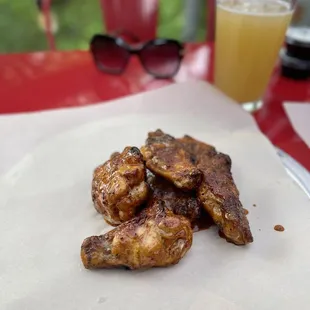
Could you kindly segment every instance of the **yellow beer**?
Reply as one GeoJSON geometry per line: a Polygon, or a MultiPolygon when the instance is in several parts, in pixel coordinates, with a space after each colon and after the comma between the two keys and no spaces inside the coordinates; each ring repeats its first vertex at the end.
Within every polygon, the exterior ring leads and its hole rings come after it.
{"type": "Polygon", "coordinates": [[[217,9],[215,63],[215,85],[226,94],[240,103],[248,102],[258,100],[262,95],[265,89],[277,59],[278,54],[285,37],[286,30],[290,22],[292,14],[292,10],[290,4],[284,1],[270,0],[218,0],[217,9]]]}

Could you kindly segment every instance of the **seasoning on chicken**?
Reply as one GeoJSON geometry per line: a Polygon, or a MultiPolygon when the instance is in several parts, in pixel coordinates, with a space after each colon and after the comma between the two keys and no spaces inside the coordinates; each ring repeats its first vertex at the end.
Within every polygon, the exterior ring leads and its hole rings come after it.
{"type": "Polygon", "coordinates": [[[192,162],[189,153],[184,149],[179,141],[173,137],[159,130],[149,133],[146,141],[146,145],[141,148],[141,149],[147,168],[155,174],[163,177],[171,182],[177,187],[184,190],[193,190],[200,184],[201,178],[201,173],[192,162]]]}
{"type": "Polygon", "coordinates": [[[113,153],[109,160],[95,169],[93,176],[92,187],[92,200],[97,211],[103,215],[106,222],[114,226],[116,226],[134,217],[139,207],[146,201],[148,194],[148,187],[145,181],[146,175],[146,170],[144,165],[143,158],[138,148],[134,147],[126,147],[122,153],[113,153]]]}
{"type": "Polygon", "coordinates": [[[234,182],[231,171],[231,160],[229,156],[222,153],[218,153],[214,147],[196,140],[186,135],[185,137],[179,140],[187,151],[191,153],[192,159],[197,166],[203,173],[203,179],[197,191],[197,196],[204,208],[211,216],[227,240],[237,245],[244,245],[253,242],[253,238],[250,229],[248,221],[241,203],[239,199],[239,192],[234,182]]]}
{"type": "Polygon", "coordinates": [[[155,201],[162,201],[165,207],[172,211],[175,215],[182,215],[188,219],[194,225],[196,221],[200,218],[201,210],[201,205],[196,197],[196,193],[193,191],[189,192],[185,192],[176,187],[171,183],[163,178],[158,176],[156,176],[149,172],[147,172],[147,181],[149,185],[151,193],[150,198],[152,204],[155,201]]]}
{"type": "Polygon", "coordinates": [[[120,225],[111,231],[101,236],[94,236],[86,238],[81,247],[81,258],[85,268],[89,269],[104,268],[113,268],[125,266],[130,269],[135,269],[155,267],[162,267],[177,264],[191,247],[193,234],[189,220],[182,216],[176,215],[162,205],[159,200],[142,211],[140,215],[129,221],[120,225]]]}

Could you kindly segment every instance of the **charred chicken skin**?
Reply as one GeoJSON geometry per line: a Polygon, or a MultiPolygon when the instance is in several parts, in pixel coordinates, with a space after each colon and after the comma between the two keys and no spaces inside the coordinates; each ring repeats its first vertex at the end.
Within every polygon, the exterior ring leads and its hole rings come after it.
{"type": "Polygon", "coordinates": [[[111,231],[101,236],[94,236],[86,238],[81,247],[81,259],[86,269],[105,268],[114,268],[124,266],[130,269],[135,269],[155,267],[162,267],[177,264],[191,247],[193,234],[189,220],[182,216],[177,215],[163,206],[159,200],[142,211],[139,216],[125,223],[123,223],[111,231]]]}
{"type": "Polygon", "coordinates": [[[146,170],[144,164],[142,155],[137,147],[126,147],[122,153],[113,153],[108,161],[96,168],[93,175],[92,188],[92,200],[97,211],[103,215],[106,222],[111,225],[116,226],[124,222],[133,218],[141,204],[146,201],[148,194],[148,186],[145,181],[146,177],[146,170]]]}
{"type": "Polygon", "coordinates": [[[157,175],[161,176],[171,182],[177,187],[183,190],[193,190],[198,186],[201,180],[201,173],[192,162],[189,153],[184,149],[179,141],[173,137],[159,130],[149,133],[145,145],[141,149],[147,168],[157,175]]]}
{"type": "Polygon", "coordinates": [[[253,238],[250,229],[248,221],[241,203],[239,199],[239,192],[234,182],[231,171],[231,160],[229,156],[222,153],[218,153],[215,148],[211,146],[196,140],[186,135],[185,137],[179,140],[187,151],[191,153],[191,158],[203,174],[203,179],[197,190],[197,196],[204,208],[211,216],[214,221],[218,226],[220,230],[227,240],[237,245],[244,245],[253,242],[253,238]]]}
{"type": "Polygon", "coordinates": [[[185,192],[176,187],[171,183],[161,177],[153,175],[152,173],[148,172],[147,175],[147,181],[149,185],[151,194],[150,195],[150,199],[152,204],[156,201],[162,201],[163,205],[177,215],[181,215],[187,218],[193,224],[199,219],[201,211],[201,205],[197,198],[195,192],[185,192]]]}

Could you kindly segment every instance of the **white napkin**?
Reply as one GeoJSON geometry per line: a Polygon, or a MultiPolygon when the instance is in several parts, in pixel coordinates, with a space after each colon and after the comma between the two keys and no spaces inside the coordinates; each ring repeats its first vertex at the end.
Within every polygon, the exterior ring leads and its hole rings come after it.
{"type": "Polygon", "coordinates": [[[297,133],[301,138],[308,146],[310,149],[310,103],[285,102],[284,105],[285,110],[288,117],[293,127],[297,133]]]}

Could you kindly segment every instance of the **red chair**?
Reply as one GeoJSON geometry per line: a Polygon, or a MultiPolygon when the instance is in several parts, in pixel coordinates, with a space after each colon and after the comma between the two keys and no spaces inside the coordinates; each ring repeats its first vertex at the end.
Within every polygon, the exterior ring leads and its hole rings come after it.
{"type": "MultiPolygon", "coordinates": [[[[109,33],[120,33],[124,32],[131,33],[137,36],[142,42],[156,37],[156,32],[158,17],[159,0],[99,0],[102,8],[102,12],[106,30],[109,33]]],[[[56,47],[55,40],[51,30],[50,11],[52,0],[41,0],[42,2],[46,25],[46,35],[49,47],[53,51],[56,47]]],[[[208,9],[207,25],[208,33],[206,40],[209,42],[214,40],[215,5],[215,0],[203,0],[207,1],[208,9]]]]}
{"type": "MultiPolygon", "coordinates": [[[[158,18],[158,12],[159,0],[112,0],[100,0],[107,32],[111,33],[124,30],[134,34],[144,41],[155,38],[158,18]]],[[[207,1],[208,11],[207,25],[208,32],[207,41],[214,41],[215,8],[216,0],[204,0],[207,1]]]]}
{"type": "Polygon", "coordinates": [[[156,30],[158,15],[158,0],[112,0],[100,0],[104,20],[107,32],[112,33],[125,31],[134,34],[143,42],[156,37],[156,30]]]}

